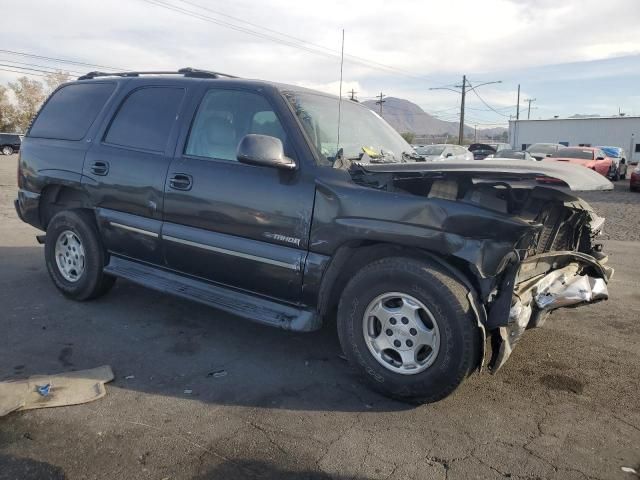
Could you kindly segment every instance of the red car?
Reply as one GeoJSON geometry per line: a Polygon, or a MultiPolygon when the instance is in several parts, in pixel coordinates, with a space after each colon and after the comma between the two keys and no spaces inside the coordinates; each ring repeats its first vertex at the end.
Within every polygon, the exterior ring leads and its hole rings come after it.
{"type": "Polygon", "coordinates": [[[559,150],[542,161],[560,161],[572,163],[589,168],[597,172],[606,177],[609,177],[615,169],[613,160],[607,156],[605,152],[598,148],[588,147],[568,147],[559,150]]]}
{"type": "Polygon", "coordinates": [[[640,191],[640,166],[636,166],[632,171],[631,173],[630,180],[630,190],[633,191],[640,191]]]}

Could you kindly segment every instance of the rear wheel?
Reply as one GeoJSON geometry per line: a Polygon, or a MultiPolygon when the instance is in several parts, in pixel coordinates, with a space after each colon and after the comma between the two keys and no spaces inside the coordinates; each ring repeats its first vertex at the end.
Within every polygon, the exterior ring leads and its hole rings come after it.
{"type": "Polygon", "coordinates": [[[2,153],[5,155],[10,155],[14,152],[12,147],[10,146],[3,146],[2,149],[2,153]]]}
{"type": "Polygon", "coordinates": [[[56,287],[67,297],[82,301],[96,298],[108,292],[115,282],[115,278],[104,274],[103,270],[106,260],[106,253],[102,245],[94,220],[88,212],[80,210],[67,210],[56,214],[48,224],[45,246],[45,258],[48,271],[56,287]]]}
{"type": "Polygon", "coordinates": [[[619,181],[621,177],[620,174],[620,170],[619,165],[617,168],[616,166],[612,176],[611,174],[611,177],[612,181],[619,181]]]}
{"type": "Polygon", "coordinates": [[[454,391],[466,376],[471,373],[479,361],[480,335],[466,296],[466,288],[438,265],[408,258],[396,257],[382,259],[365,267],[352,278],[345,289],[338,308],[338,331],[343,351],[350,362],[358,369],[373,388],[388,396],[406,401],[429,402],[440,400],[454,391]]]}

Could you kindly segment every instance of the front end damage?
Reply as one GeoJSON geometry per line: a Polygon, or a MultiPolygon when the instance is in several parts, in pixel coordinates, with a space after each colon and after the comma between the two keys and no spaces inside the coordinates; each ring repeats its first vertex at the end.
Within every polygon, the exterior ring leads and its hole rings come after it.
{"type": "Polygon", "coordinates": [[[352,172],[355,182],[388,191],[409,193],[425,197],[447,213],[442,216],[441,228],[449,235],[460,235],[459,250],[446,252],[447,258],[455,267],[467,266],[469,276],[473,278],[477,302],[472,307],[492,343],[491,371],[496,372],[503,366],[526,329],[542,326],[549,315],[559,308],[573,308],[609,299],[607,285],[614,271],[607,264],[607,258],[597,240],[602,231],[604,219],[596,215],[588,204],[564,189],[541,186],[532,178],[543,176],[564,180],[572,190],[606,190],[612,188],[610,183],[597,174],[572,168],[547,171],[544,165],[524,166],[516,161],[511,168],[498,163],[474,162],[474,166],[455,164],[412,168],[406,164],[395,166],[362,166],[360,172],[352,172]],[[474,251],[473,245],[484,245],[483,249],[474,251]]]}

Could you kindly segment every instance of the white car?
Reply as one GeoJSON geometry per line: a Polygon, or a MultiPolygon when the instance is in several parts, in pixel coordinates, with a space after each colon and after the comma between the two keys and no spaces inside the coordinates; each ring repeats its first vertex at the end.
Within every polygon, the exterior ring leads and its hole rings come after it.
{"type": "Polygon", "coordinates": [[[416,152],[423,160],[428,161],[467,160],[474,160],[473,154],[467,148],[458,145],[444,144],[435,144],[433,145],[419,145],[414,148],[416,152]]]}

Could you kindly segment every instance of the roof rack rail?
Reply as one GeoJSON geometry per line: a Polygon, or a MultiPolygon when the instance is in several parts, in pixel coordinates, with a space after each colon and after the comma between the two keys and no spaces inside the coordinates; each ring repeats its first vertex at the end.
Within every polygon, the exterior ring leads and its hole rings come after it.
{"type": "Polygon", "coordinates": [[[159,75],[163,74],[168,75],[184,75],[185,77],[198,78],[217,78],[221,77],[234,78],[239,78],[236,76],[212,71],[196,69],[187,66],[176,71],[142,71],[120,72],[109,72],[93,71],[79,77],[78,80],[85,80],[100,77],[112,76],[129,77],[138,77],[142,75],[159,75]]]}

